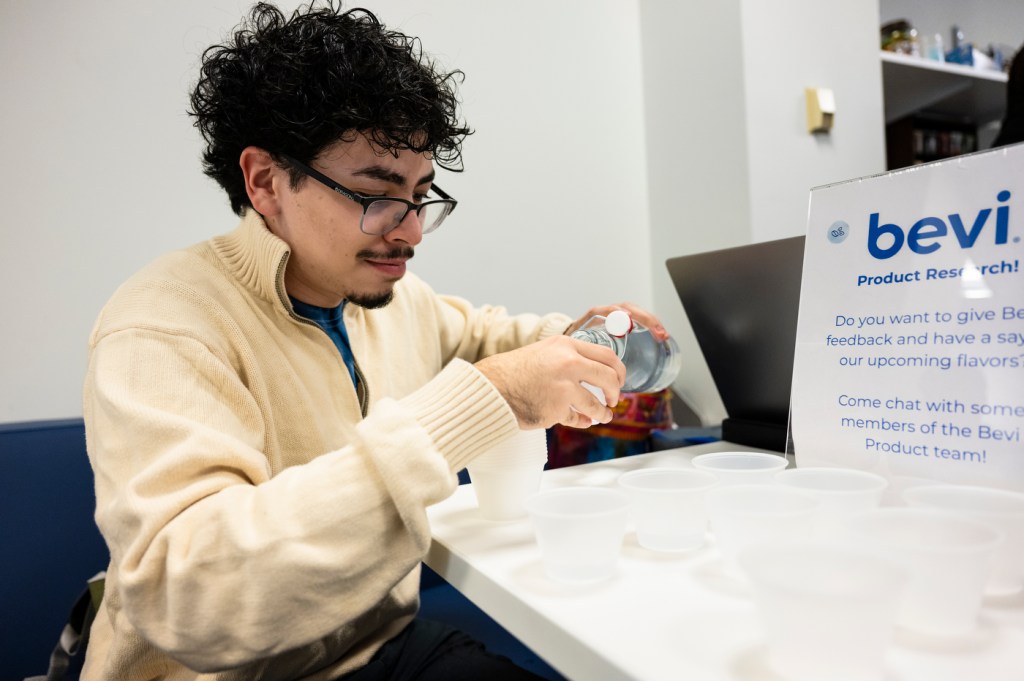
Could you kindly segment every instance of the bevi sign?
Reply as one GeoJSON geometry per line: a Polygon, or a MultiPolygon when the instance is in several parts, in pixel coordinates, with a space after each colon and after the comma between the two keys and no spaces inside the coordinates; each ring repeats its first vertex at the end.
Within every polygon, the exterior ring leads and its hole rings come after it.
{"type": "Polygon", "coordinates": [[[792,436],[797,464],[854,467],[897,477],[923,478],[1024,490],[1024,254],[1024,145],[1018,145],[814,189],[811,194],[805,250],[792,393],[792,436]]]}

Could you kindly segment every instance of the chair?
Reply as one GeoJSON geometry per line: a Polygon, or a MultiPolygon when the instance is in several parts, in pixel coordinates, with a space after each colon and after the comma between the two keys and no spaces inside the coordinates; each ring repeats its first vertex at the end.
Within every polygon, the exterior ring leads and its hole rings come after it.
{"type": "MultiPolygon", "coordinates": [[[[81,418],[8,424],[0,424],[0,479],[4,484],[0,498],[0,541],[5,555],[0,580],[0,596],[6,623],[0,663],[4,677],[17,680],[47,672],[50,655],[68,618],[72,605],[86,587],[86,580],[106,568],[110,556],[94,521],[95,500],[92,471],[86,455],[84,428],[81,418]]],[[[77,678],[77,669],[72,669],[67,678],[77,678]]]]}

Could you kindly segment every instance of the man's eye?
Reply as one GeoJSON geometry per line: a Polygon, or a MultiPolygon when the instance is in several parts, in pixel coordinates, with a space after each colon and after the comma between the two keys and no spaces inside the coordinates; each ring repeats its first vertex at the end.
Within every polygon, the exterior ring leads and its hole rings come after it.
{"type": "Polygon", "coordinates": [[[414,193],[412,199],[414,203],[418,204],[423,202],[427,198],[427,193],[414,193]]]}

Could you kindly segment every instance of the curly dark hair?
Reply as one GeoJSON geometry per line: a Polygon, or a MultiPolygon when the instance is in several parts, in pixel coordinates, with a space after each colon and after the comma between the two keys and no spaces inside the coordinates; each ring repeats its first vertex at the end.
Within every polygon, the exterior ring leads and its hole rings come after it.
{"type": "MultiPolygon", "coordinates": [[[[363,133],[384,150],[395,152],[408,149],[418,153],[430,152],[440,167],[461,172],[461,143],[472,131],[457,117],[456,81],[464,77],[461,71],[442,72],[422,51],[419,40],[386,28],[371,11],[359,8],[342,12],[339,1],[313,2],[296,10],[289,19],[273,5],[258,2],[226,43],[212,46],[203,52],[200,77],[191,96],[190,114],[207,144],[203,156],[204,172],[226,189],[233,212],[240,215],[250,206],[238,160],[243,149],[251,145],[266,149],[283,167],[282,154],[308,163],[328,146],[363,133]]],[[[305,176],[291,168],[291,185],[296,188],[305,176]]]]}

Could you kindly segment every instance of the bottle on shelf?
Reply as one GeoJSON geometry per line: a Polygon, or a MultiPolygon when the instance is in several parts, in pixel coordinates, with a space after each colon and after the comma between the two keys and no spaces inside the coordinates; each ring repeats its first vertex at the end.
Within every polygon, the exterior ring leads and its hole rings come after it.
{"type": "Polygon", "coordinates": [[[934,61],[945,62],[945,53],[942,35],[939,33],[935,33],[928,47],[926,57],[934,61]]]}
{"type": "Polygon", "coordinates": [[[974,66],[973,51],[973,44],[965,42],[964,32],[954,24],[951,28],[951,49],[947,52],[946,57],[947,62],[970,66],[974,66]]]}
{"type": "Polygon", "coordinates": [[[887,23],[881,26],[881,49],[887,51],[914,56],[921,56],[920,43],[917,31],[907,19],[899,19],[887,23]]]}

